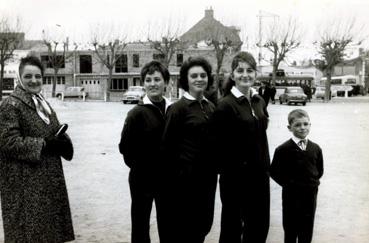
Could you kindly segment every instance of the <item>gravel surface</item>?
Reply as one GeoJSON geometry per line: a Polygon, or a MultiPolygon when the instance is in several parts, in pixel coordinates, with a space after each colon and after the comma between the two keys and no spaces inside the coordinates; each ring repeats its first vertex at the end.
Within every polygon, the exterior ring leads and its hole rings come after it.
{"type": "MultiPolygon", "coordinates": [[[[120,103],[88,102],[83,102],[72,100],[66,102],[50,99],[61,121],[69,124],[68,132],[72,138],[75,148],[75,158],[70,162],[64,161],[64,170],[68,189],[76,236],[76,242],[94,242],[119,243],[130,242],[130,197],[128,183],[128,171],[118,150],[120,134],[126,114],[133,106],[120,103]]],[[[369,129],[369,100],[365,97],[358,99],[335,99],[329,103],[315,101],[304,106],[298,106],[309,112],[312,124],[310,139],[322,146],[325,163],[325,172],[319,189],[314,236],[314,243],[341,242],[361,243],[369,241],[369,129]]],[[[287,129],[287,113],[297,106],[275,105],[269,105],[270,123],[268,131],[271,158],[276,147],[290,137],[290,133],[287,129]]],[[[283,242],[283,234],[281,212],[281,188],[272,181],[271,186],[271,221],[268,242],[278,243],[283,242]]],[[[221,203],[217,194],[216,209],[213,228],[205,243],[216,243],[219,235],[220,215],[221,203]]],[[[155,213],[153,213],[151,230],[153,243],[158,243],[155,213]]],[[[0,242],[3,242],[3,231],[0,230],[0,242]]],[[[0,228],[2,228],[2,222],[0,218],[0,228]]]]}

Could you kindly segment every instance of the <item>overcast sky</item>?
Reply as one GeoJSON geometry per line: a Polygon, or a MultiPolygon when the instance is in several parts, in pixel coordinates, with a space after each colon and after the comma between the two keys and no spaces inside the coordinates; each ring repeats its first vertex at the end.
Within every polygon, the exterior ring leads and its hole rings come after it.
{"type": "MultiPolygon", "coordinates": [[[[49,0],[0,0],[0,13],[9,16],[21,16],[27,39],[41,39],[42,29],[51,32],[58,32],[62,35],[68,36],[71,41],[86,42],[90,39],[91,26],[95,26],[99,23],[109,24],[114,23],[116,30],[123,30],[129,34],[130,40],[136,40],[148,34],[150,25],[150,32],[155,33],[156,29],[164,23],[169,21],[181,26],[182,32],[186,31],[203,17],[205,9],[211,7],[214,11],[214,16],[224,24],[238,26],[241,30],[240,36],[244,42],[248,41],[250,46],[254,45],[258,30],[258,21],[257,16],[260,9],[264,16],[271,16],[275,15],[284,18],[291,16],[297,17],[305,29],[307,44],[316,36],[315,27],[330,19],[338,18],[345,19],[355,16],[359,25],[369,22],[369,0],[363,0],[250,0],[186,0],[180,1],[172,0],[49,0]]],[[[369,37],[369,23],[363,30],[365,35],[369,37]]],[[[262,22],[265,24],[273,19],[272,17],[264,17],[262,22]]]]}

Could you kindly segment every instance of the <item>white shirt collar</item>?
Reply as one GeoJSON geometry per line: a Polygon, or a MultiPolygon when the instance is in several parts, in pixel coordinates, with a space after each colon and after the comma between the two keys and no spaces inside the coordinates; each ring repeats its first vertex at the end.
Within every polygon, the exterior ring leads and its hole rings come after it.
{"type": "MultiPolygon", "coordinates": [[[[297,136],[292,136],[292,139],[297,145],[302,139],[295,137],[297,136]]],[[[306,136],[304,140],[306,141],[306,145],[308,141],[308,139],[306,136]]]]}
{"type": "MultiPolygon", "coordinates": [[[[143,104],[148,105],[146,104],[153,105],[154,105],[150,99],[149,99],[147,95],[146,94],[143,98],[143,104]]],[[[165,111],[167,111],[167,109],[172,103],[169,99],[164,96],[163,97],[164,101],[165,99],[165,111]]]]}
{"type": "MultiPolygon", "coordinates": [[[[183,95],[186,99],[191,100],[196,100],[196,98],[195,98],[187,92],[186,91],[183,95]]],[[[203,96],[202,100],[208,101],[208,98],[207,100],[205,96],[203,96]]]]}
{"type": "MultiPolygon", "coordinates": [[[[242,96],[246,96],[235,86],[233,86],[231,90],[231,92],[236,98],[240,98],[242,96]]],[[[259,93],[255,90],[255,89],[251,87],[249,90],[250,97],[252,97],[257,94],[259,93]]]]}

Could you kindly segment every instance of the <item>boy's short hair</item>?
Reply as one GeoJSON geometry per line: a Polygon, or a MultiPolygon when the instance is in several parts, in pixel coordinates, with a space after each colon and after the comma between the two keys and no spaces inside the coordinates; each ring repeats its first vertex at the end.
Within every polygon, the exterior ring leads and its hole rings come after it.
{"type": "Polygon", "coordinates": [[[142,69],[140,74],[142,82],[146,81],[144,80],[147,74],[152,74],[156,71],[160,72],[161,73],[164,80],[165,84],[168,84],[170,78],[170,74],[168,70],[161,62],[155,60],[148,63],[146,63],[142,69]]]}
{"type": "Polygon", "coordinates": [[[306,117],[309,119],[310,119],[308,114],[305,110],[299,109],[295,109],[291,111],[288,115],[288,121],[289,125],[293,125],[291,124],[293,123],[295,119],[299,118],[306,117]]]}
{"type": "Polygon", "coordinates": [[[18,70],[20,78],[21,76],[25,66],[28,65],[35,66],[39,68],[43,77],[44,73],[44,68],[39,58],[35,56],[30,55],[20,59],[19,69],[18,70]]]}

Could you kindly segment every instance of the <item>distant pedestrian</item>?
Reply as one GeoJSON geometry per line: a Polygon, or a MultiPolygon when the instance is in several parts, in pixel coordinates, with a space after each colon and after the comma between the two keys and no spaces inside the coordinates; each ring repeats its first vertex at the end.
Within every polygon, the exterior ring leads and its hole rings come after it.
{"type": "Polygon", "coordinates": [[[304,93],[307,97],[307,101],[310,102],[312,98],[312,90],[308,85],[304,84],[301,85],[301,86],[304,92],[304,93]]]}
{"type": "Polygon", "coordinates": [[[323,172],[323,157],[321,148],[318,145],[307,138],[311,127],[310,118],[305,110],[297,109],[290,112],[288,116],[288,129],[293,133],[292,138],[281,145],[275,150],[274,156],[271,167],[271,176],[282,188],[283,222],[285,243],[309,243],[312,241],[314,220],[315,214],[318,189],[323,172]]]}
{"type": "Polygon", "coordinates": [[[33,55],[20,59],[19,72],[20,80],[13,93],[3,101],[0,107],[0,181],[1,201],[5,243],[26,242],[51,242],[60,243],[74,240],[74,233],[66,185],[63,170],[61,157],[67,160],[71,160],[73,156],[73,147],[70,137],[60,129],[60,125],[55,112],[50,105],[41,94],[44,70],[40,60],[33,55]]]}
{"type": "Polygon", "coordinates": [[[265,83],[263,82],[259,88],[258,92],[261,97],[263,97],[263,98],[265,102],[266,106],[268,106],[269,101],[272,95],[272,94],[269,83],[265,83]]]}
{"type": "Polygon", "coordinates": [[[270,87],[270,91],[271,97],[270,97],[273,105],[274,103],[275,105],[275,101],[276,89],[274,84],[269,85],[272,87],[270,87]]]}
{"type": "Polygon", "coordinates": [[[150,243],[150,218],[153,202],[155,201],[158,228],[160,242],[172,243],[168,238],[168,233],[167,209],[164,198],[166,195],[164,184],[169,182],[163,180],[166,174],[166,170],[160,149],[160,145],[165,123],[165,114],[170,103],[164,96],[165,85],[169,82],[170,75],[168,70],[164,65],[157,61],[153,61],[146,64],[141,71],[141,80],[143,81],[146,93],[143,99],[133,109],[129,111],[124,124],[119,145],[119,150],[123,155],[125,164],[130,168],[129,181],[132,202],[131,205],[131,243],[150,243]]]}
{"type": "Polygon", "coordinates": [[[211,147],[210,134],[209,130],[210,126],[209,120],[215,108],[214,104],[205,97],[205,90],[213,83],[211,66],[207,60],[201,57],[191,57],[184,62],[180,70],[180,86],[185,92],[181,99],[172,105],[167,114],[166,124],[163,136],[163,148],[167,157],[168,165],[171,169],[171,173],[173,180],[167,182],[172,188],[173,203],[172,207],[173,211],[173,231],[177,237],[172,243],[203,243],[211,228],[213,220],[217,175],[212,157],[213,151],[211,147]]]}
{"type": "Polygon", "coordinates": [[[214,150],[217,156],[217,162],[220,174],[220,194],[222,205],[220,243],[244,243],[248,242],[257,243],[265,242],[268,234],[269,226],[270,203],[269,170],[270,161],[266,131],[268,123],[268,114],[264,100],[252,87],[256,79],[256,62],[253,56],[247,52],[240,52],[233,58],[231,66],[232,71],[230,79],[224,85],[224,97],[218,103],[212,119],[216,136],[216,146],[214,150]]]}

